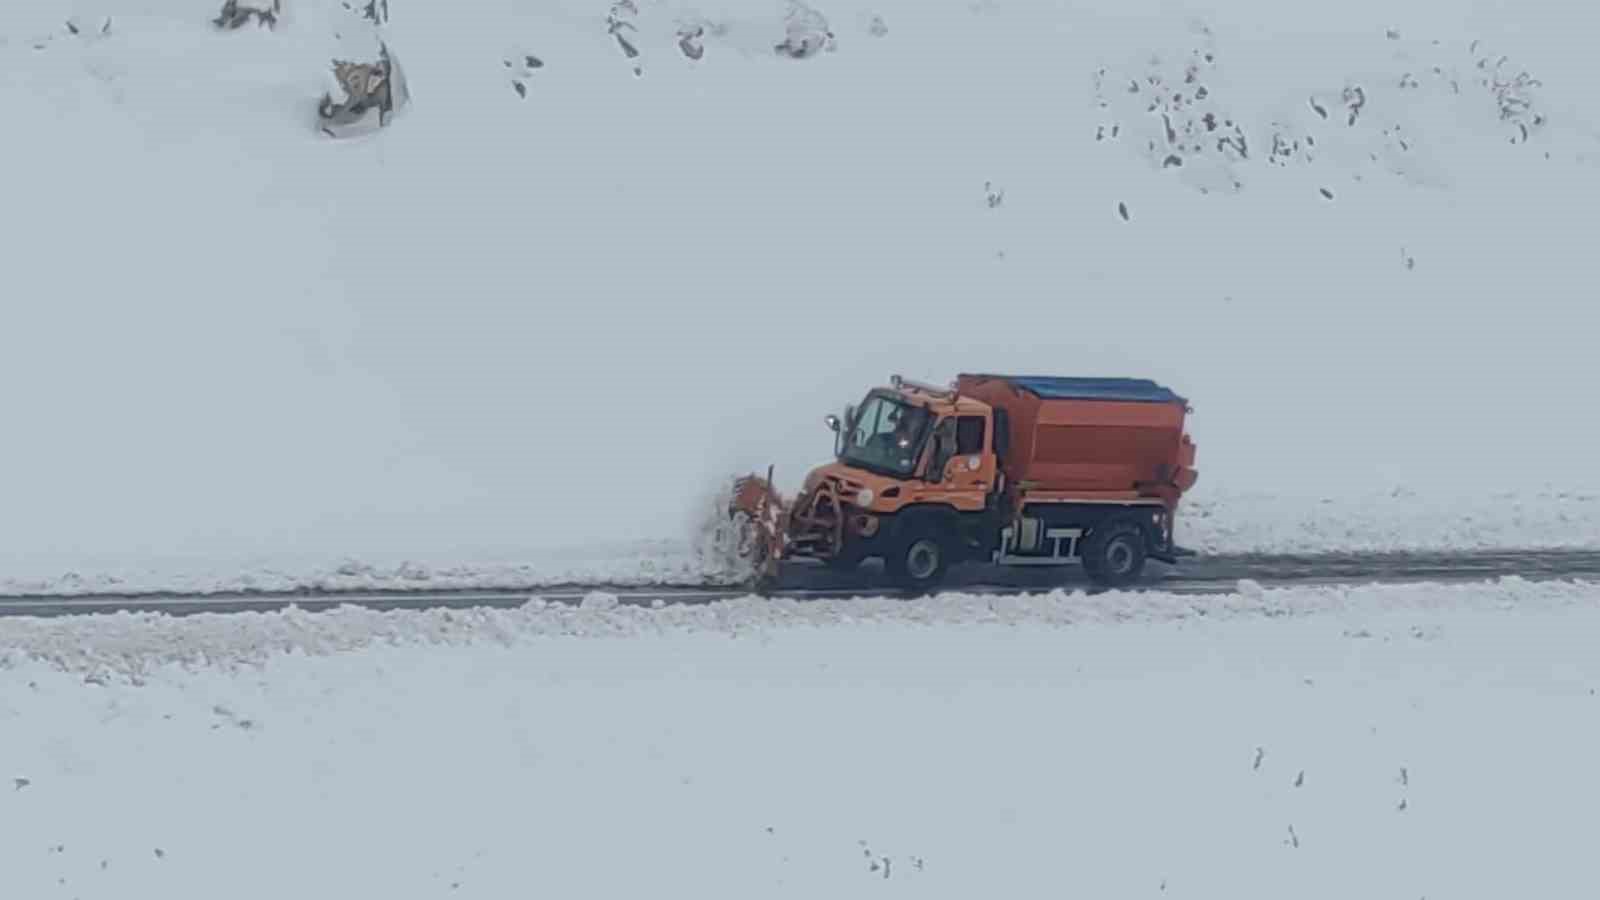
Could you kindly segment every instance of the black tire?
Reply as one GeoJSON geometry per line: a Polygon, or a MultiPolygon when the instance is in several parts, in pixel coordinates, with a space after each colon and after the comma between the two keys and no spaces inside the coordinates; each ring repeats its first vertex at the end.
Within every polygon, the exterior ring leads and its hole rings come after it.
{"type": "Polygon", "coordinates": [[[1144,528],[1137,522],[1124,519],[1111,519],[1099,526],[1088,536],[1081,554],[1083,566],[1090,580],[1099,586],[1113,588],[1124,587],[1137,581],[1142,574],[1148,555],[1147,540],[1144,528]]]}
{"type": "Polygon", "coordinates": [[[951,546],[949,540],[935,530],[933,522],[923,522],[896,541],[884,560],[886,572],[901,587],[913,590],[929,590],[942,583],[951,565],[951,546]]]}

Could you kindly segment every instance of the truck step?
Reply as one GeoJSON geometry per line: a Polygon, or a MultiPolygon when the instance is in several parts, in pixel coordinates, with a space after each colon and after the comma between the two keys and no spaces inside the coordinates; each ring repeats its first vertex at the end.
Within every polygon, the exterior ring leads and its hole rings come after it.
{"type": "Polygon", "coordinates": [[[1182,558],[1198,556],[1198,552],[1190,549],[1179,547],[1174,547],[1161,551],[1152,551],[1147,554],[1149,558],[1171,565],[1177,565],[1182,558]]]}

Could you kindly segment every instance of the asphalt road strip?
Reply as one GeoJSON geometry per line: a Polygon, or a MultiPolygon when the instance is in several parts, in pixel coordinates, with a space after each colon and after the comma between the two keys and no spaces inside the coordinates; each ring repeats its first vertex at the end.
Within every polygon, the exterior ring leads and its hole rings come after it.
{"type": "MultiPolygon", "coordinates": [[[[1181,567],[1153,567],[1148,578],[1129,591],[1191,595],[1224,594],[1236,591],[1241,580],[1249,580],[1268,588],[1385,583],[1464,583],[1513,576],[1535,581],[1586,579],[1600,580],[1600,551],[1499,551],[1491,553],[1249,557],[1218,557],[1185,561],[1181,567]]],[[[541,589],[358,591],[196,595],[171,594],[0,597],[0,616],[52,617],[126,612],[176,614],[263,612],[293,608],[315,612],[350,605],[381,610],[416,610],[446,608],[517,608],[536,596],[547,602],[577,605],[593,592],[612,594],[626,606],[696,605],[749,596],[747,589],[565,585],[541,589]]],[[[1026,572],[975,567],[954,572],[943,589],[990,596],[1014,595],[1059,589],[1097,593],[1076,569],[1026,572]]],[[[899,591],[868,567],[854,578],[817,567],[796,567],[770,595],[804,601],[886,595],[914,600],[921,594],[899,591]]]]}

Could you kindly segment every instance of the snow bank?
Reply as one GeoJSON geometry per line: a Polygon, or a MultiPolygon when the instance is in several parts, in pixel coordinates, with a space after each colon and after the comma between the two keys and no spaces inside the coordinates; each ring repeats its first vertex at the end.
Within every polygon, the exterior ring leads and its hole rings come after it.
{"type": "MultiPolygon", "coordinates": [[[[137,565],[27,577],[0,577],[0,595],[78,596],[100,594],[301,592],[440,590],[531,590],[577,586],[637,587],[742,585],[744,571],[720,543],[709,516],[689,529],[694,539],[527,551],[515,561],[435,561],[426,557],[415,559],[275,559],[268,565],[255,558],[171,562],[159,566],[137,565]]],[[[1464,552],[1503,549],[1600,549],[1600,493],[1553,489],[1489,494],[1480,497],[1427,495],[1399,488],[1369,495],[1273,495],[1200,490],[1185,506],[1179,528],[1179,543],[1208,554],[1302,554],[1382,552],[1464,552]]]]}
{"type": "Polygon", "coordinates": [[[1318,553],[1470,551],[1504,548],[1547,549],[1593,549],[1600,546],[1600,492],[1550,486],[1525,490],[1453,494],[1419,491],[1402,486],[1384,490],[1344,493],[1266,493],[1220,489],[1197,489],[1182,511],[1180,543],[1210,553],[1318,553]]]}
{"type": "Polygon", "coordinates": [[[411,560],[277,560],[270,566],[251,559],[169,564],[158,567],[129,567],[85,574],[74,572],[52,577],[16,577],[0,579],[0,595],[67,595],[163,593],[200,594],[267,592],[391,590],[514,590],[573,585],[636,586],[704,585],[736,582],[736,577],[723,557],[710,555],[698,545],[665,541],[572,549],[571,553],[545,550],[529,552],[519,562],[430,563],[411,560]]]}
{"type": "Polygon", "coordinates": [[[412,560],[437,572],[529,563],[557,548],[690,540],[684,519],[709,481],[773,464],[787,490],[832,446],[819,420],[894,371],[935,381],[967,369],[1154,376],[1193,397],[1210,547],[1426,540],[1520,544],[1570,533],[1539,491],[1598,491],[1588,223],[1600,188],[1600,139],[1586,96],[1593,79],[1592,16],[1583,5],[1551,0],[1463,12],[1457,3],[1356,0],[1333,7],[1225,0],[1193,19],[1156,0],[1064,5],[1046,0],[831,0],[827,2],[395,2],[381,35],[404,65],[416,103],[393,129],[359,142],[329,143],[311,123],[334,56],[367,54],[377,35],[336,0],[295,0],[281,28],[218,33],[207,0],[39,0],[0,7],[0,106],[6,113],[5,293],[0,378],[12,386],[0,459],[0,579],[50,585],[73,571],[84,584],[242,577],[317,582],[351,559],[380,572],[412,560]],[[1514,527],[1480,519],[1485,496],[1514,495],[1525,517],[1514,527]],[[1397,484],[1422,499],[1395,507],[1360,499],[1397,484]],[[980,310],[996,310],[1022,328],[966,327],[980,310]],[[1342,512],[1288,506],[1328,496],[1342,512]],[[1282,509],[1227,497],[1285,497],[1282,509]]]}
{"type": "Polygon", "coordinates": [[[0,644],[43,652],[0,669],[0,869],[9,895],[162,898],[642,896],[686,884],[701,898],[1083,896],[1498,898],[1582,894],[1592,879],[1587,823],[1599,798],[1598,587],[1505,583],[1464,588],[1265,592],[1260,599],[1036,598],[990,610],[972,597],[912,606],[876,601],[797,607],[737,603],[699,610],[521,610],[502,614],[238,616],[173,621],[125,617],[42,623],[0,621],[0,644]],[[139,684],[107,675],[107,658],[145,662],[139,684]]]}
{"type": "Polygon", "coordinates": [[[866,625],[934,627],[980,625],[1063,627],[1112,623],[1149,623],[1386,610],[1551,608],[1600,602],[1600,588],[1588,583],[1533,583],[1509,578],[1493,584],[1302,588],[1267,590],[1245,581],[1235,594],[1192,596],[1150,592],[1089,594],[1061,591],[1009,598],[950,593],[915,601],[883,597],[808,600],[748,598],[693,605],[623,606],[614,595],[594,591],[577,607],[534,598],[518,609],[475,608],[384,612],[351,605],[325,612],[288,611],[184,616],[129,612],[47,619],[0,618],[0,665],[13,667],[38,659],[72,672],[140,677],[169,664],[191,667],[256,665],[284,655],[323,655],[377,645],[516,645],[553,636],[634,638],[679,633],[759,636],[781,631],[866,625]]]}

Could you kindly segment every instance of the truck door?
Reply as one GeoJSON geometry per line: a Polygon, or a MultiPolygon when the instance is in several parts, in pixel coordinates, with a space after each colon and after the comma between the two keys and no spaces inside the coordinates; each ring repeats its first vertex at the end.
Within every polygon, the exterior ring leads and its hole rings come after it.
{"type": "Polygon", "coordinates": [[[958,508],[974,511],[984,508],[986,495],[993,489],[996,472],[995,458],[989,447],[990,427],[985,416],[961,416],[954,420],[953,446],[945,453],[942,486],[952,494],[952,501],[958,508]]]}

